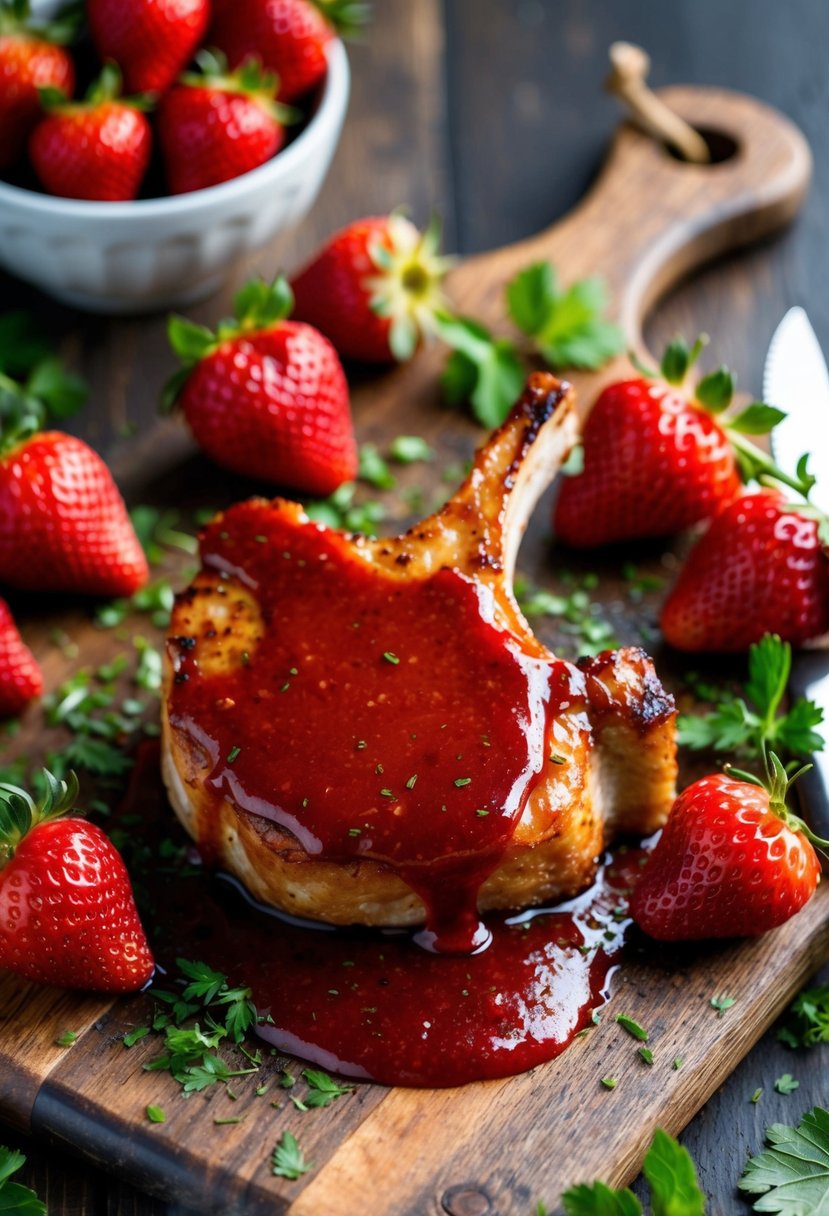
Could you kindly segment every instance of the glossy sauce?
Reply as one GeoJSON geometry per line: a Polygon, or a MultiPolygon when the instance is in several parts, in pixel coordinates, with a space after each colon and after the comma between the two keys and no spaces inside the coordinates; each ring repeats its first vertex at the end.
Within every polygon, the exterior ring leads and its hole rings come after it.
{"type": "Polygon", "coordinates": [[[528,656],[494,622],[489,589],[450,569],[441,570],[428,579],[398,578],[363,563],[341,536],[252,503],[239,504],[206,531],[202,544],[203,565],[236,579],[253,592],[263,617],[263,637],[243,662],[225,675],[205,675],[199,665],[201,638],[172,640],[177,673],[170,700],[170,721],[208,752],[212,765],[207,787],[244,810],[271,820],[292,832],[310,857],[344,863],[368,857],[393,868],[427,905],[427,923],[419,943],[441,952],[468,953],[485,945],[488,937],[477,916],[477,891],[505,853],[529,795],[543,772],[548,722],[582,695],[581,678],[568,663],[528,656]]]}
{"type": "MultiPolygon", "coordinates": [[[[162,790],[157,743],[145,746],[126,801],[114,823],[134,833],[140,821],[140,839],[152,858],[136,881],[142,916],[160,966],[174,972],[176,958],[200,959],[250,988],[260,1014],[271,1019],[260,1027],[262,1037],[282,1051],[341,1075],[388,1084],[443,1087],[519,1073],[556,1057],[583,1030],[593,1026],[593,1015],[605,1002],[612,973],[623,959],[623,942],[628,929],[627,898],[645,854],[641,848],[622,850],[601,868],[592,889],[554,910],[533,910],[514,916],[488,916],[485,924],[493,936],[489,948],[469,957],[441,955],[420,950],[408,933],[329,929],[295,923],[253,904],[235,880],[217,876],[200,865],[172,863],[158,856],[160,840],[185,841],[162,790]]],[[[169,989],[169,978],[161,974],[158,986],[169,989]]]]}

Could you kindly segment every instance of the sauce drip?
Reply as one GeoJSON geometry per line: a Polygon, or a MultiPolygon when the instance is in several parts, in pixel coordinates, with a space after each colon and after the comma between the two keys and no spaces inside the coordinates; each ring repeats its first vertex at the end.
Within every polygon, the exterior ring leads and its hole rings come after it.
{"type": "MultiPolygon", "coordinates": [[[[438,955],[417,948],[409,934],[335,930],[292,923],[251,903],[234,880],[219,878],[199,866],[176,869],[159,858],[159,843],[174,834],[176,841],[185,842],[168,805],[158,771],[158,746],[146,745],[126,801],[115,821],[136,835],[148,859],[135,884],[158,962],[174,971],[176,958],[200,959],[251,989],[259,1012],[274,1019],[258,1028],[262,1037],[282,1051],[341,1075],[388,1084],[443,1087],[519,1073],[558,1056],[581,1030],[592,1025],[592,1013],[603,1004],[628,931],[627,898],[645,854],[642,849],[622,849],[602,867],[592,889],[556,909],[486,917],[493,941],[487,950],[469,957],[438,955]]],[[[170,988],[169,978],[159,976],[159,987],[170,988]]]]}
{"type": "Polygon", "coordinates": [[[207,787],[244,811],[267,818],[291,831],[311,857],[340,863],[368,857],[391,867],[424,901],[428,918],[419,943],[441,953],[469,953],[485,945],[488,937],[477,916],[477,891],[504,854],[532,789],[544,769],[548,722],[579,697],[578,676],[567,663],[525,655],[509,635],[495,626],[489,589],[448,568],[423,579],[396,577],[367,564],[344,537],[254,501],[233,508],[207,530],[201,545],[204,565],[237,580],[253,593],[262,617],[260,642],[225,674],[209,674],[199,665],[203,638],[172,639],[177,673],[170,700],[170,722],[208,751],[212,765],[207,787]]]}

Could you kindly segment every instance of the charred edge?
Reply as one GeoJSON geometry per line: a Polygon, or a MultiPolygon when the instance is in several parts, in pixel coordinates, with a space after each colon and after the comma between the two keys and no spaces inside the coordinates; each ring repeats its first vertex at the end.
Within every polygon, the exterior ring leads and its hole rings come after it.
{"type": "Polygon", "coordinates": [[[572,390],[572,386],[566,381],[560,381],[549,372],[534,372],[528,378],[524,389],[502,429],[510,426],[514,419],[523,415],[528,421],[526,428],[521,435],[517,451],[504,475],[504,486],[510,487],[528,452],[535,442],[544,426],[572,390]]]}
{"type": "Polygon", "coordinates": [[[578,659],[576,665],[589,680],[594,679],[601,683],[602,695],[598,703],[591,698],[591,709],[599,716],[617,710],[621,704],[633,724],[640,730],[644,730],[673,716],[677,712],[674,697],[663,688],[650,657],[641,647],[626,647],[620,650],[607,650],[596,656],[586,656],[578,659]],[[640,695],[633,697],[627,695],[625,684],[617,675],[616,666],[622,662],[635,666],[642,675],[640,695]],[[610,683],[618,685],[618,692],[610,683]]]}

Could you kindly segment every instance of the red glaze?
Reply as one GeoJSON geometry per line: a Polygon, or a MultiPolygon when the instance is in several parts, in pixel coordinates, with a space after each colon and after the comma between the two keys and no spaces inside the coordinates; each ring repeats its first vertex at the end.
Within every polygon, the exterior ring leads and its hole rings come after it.
{"type": "Polygon", "coordinates": [[[818,521],[787,507],[784,497],[773,489],[741,496],[717,515],[691,551],[663,608],[660,625],[667,642],[682,651],[744,652],[767,633],[776,633],[795,647],[829,632],[829,559],[820,541],[818,521]]]}
{"type": "Polygon", "coordinates": [[[22,640],[8,606],[4,600],[0,599],[0,718],[21,713],[30,700],[40,695],[43,690],[43,675],[35,657],[22,640]]]}
{"type": "Polygon", "coordinates": [[[22,155],[28,138],[43,112],[37,89],[48,87],[57,88],[70,97],[74,89],[75,75],[71,57],[65,49],[43,39],[21,31],[0,35],[0,169],[10,168],[22,155]]]}
{"type": "Polygon", "coordinates": [[[0,582],[33,590],[65,591],[100,596],[130,596],[148,580],[147,562],[113,478],[101,458],[83,440],[58,432],[42,432],[0,456],[0,582]]]}
{"type": "Polygon", "coordinates": [[[101,61],[115,60],[123,73],[125,92],[130,93],[162,93],[172,85],[195,51],[206,29],[210,12],[210,0],[86,0],[86,12],[92,38],[101,61]]]}
{"type": "MultiPolygon", "coordinates": [[[[235,879],[221,881],[191,864],[182,870],[158,857],[158,840],[177,830],[159,778],[157,742],[144,745],[121,815],[125,824],[140,815],[143,839],[155,861],[141,875],[141,889],[159,914],[147,920],[158,924],[162,941],[153,943],[160,962],[174,970],[176,958],[200,959],[251,989],[259,1012],[274,1019],[259,1029],[269,1042],[326,1070],[389,1084],[444,1087],[519,1073],[560,1055],[581,1029],[592,1025],[591,1012],[605,1002],[628,928],[627,897],[646,858],[642,848],[623,850],[600,870],[593,888],[556,909],[487,917],[493,941],[487,950],[468,957],[439,955],[416,948],[409,933],[334,929],[291,922],[251,902],[235,879]]],[[[170,989],[170,978],[162,975],[159,986],[170,989]]]]}
{"type": "Polygon", "coordinates": [[[158,111],[158,129],[170,190],[174,195],[206,188],[236,177],[257,167],[275,155],[284,144],[284,129],[264,104],[240,92],[230,92],[211,85],[178,84],[164,98],[158,111]]]}
{"type": "Polygon", "coordinates": [[[582,695],[581,675],[564,662],[528,657],[492,623],[486,591],[455,571],[442,570],[427,580],[397,579],[357,559],[349,542],[340,535],[253,502],[238,504],[208,528],[201,543],[204,565],[237,577],[256,594],[264,619],[264,641],[230,675],[202,676],[188,638],[171,642],[176,675],[169,701],[170,722],[206,748],[214,765],[208,784],[242,808],[289,828],[312,857],[342,862],[367,857],[392,866],[427,904],[428,920],[422,943],[444,951],[468,951],[481,945],[476,908],[477,889],[500,860],[543,767],[548,721],[582,695]]]}
{"type": "Polygon", "coordinates": [[[631,911],[638,925],[653,938],[670,941],[759,935],[779,926],[801,909],[814,893],[821,870],[813,845],[772,811],[767,790],[722,774],[704,777],[686,788],[675,803],[663,832],[647,863],[631,899],[631,911]]]}
{"type": "Polygon", "coordinates": [[[638,379],[612,384],[601,393],[588,418],[583,434],[584,472],[564,479],[554,512],[554,531],[562,542],[578,547],[591,547],[630,539],[671,535],[709,517],[738,494],[741,484],[731,443],[716,419],[679,390],[663,383],[638,379]]]}
{"type": "Polygon", "coordinates": [[[117,100],[106,100],[95,104],[67,105],[48,114],[37,126],[31,138],[29,148],[33,166],[43,187],[51,194],[62,197],[101,201],[127,201],[135,199],[150,158],[152,138],[149,122],[141,110],[117,100]]]}

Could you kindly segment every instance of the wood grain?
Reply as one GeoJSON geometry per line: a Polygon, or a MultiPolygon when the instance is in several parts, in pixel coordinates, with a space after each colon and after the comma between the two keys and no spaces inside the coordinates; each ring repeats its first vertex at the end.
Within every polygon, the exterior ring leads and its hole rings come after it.
{"type": "MultiPolygon", "coordinates": [[[[423,1213],[524,1212],[533,1198],[555,1200],[560,1183],[587,1171],[618,1180],[635,1172],[644,1139],[658,1117],[674,1128],[691,1115],[827,951],[825,892],[774,940],[680,960],[680,970],[640,964],[625,972],[627,986],[645,1005],[625,1009],[657,1028],[665,1020],[664,1047],[672,1051],[679,1017],[695,1035],[696,1057],[688,1056],[682,1089],[645,1070],[626,1041],[608,1025],[551,1067],[506,1083],[472,1087],[460,1093],[417,1094],[365,1088],[358,1099],[337,1105],[303,1129],[303,1145],[319,1169],[304,1185],[281,1184],[268,1176],[266,1156],[278,1131],[227,1129],[219,1154],[186,1103],[160,1134],[140,1121],[147,1079],[140,1071],[140,1051],[123,1071],[124,1050],[113,1040],[129,1007],[120,1004],[107,1015],[77,1006],[71,1029],[85,1031],[79,1043],[54,1066],[44,1059],[42,1075],[48,1078],[34,1107],[33,1127],[57,1141],[72,1143],[147,1188],[178,1194],[204,1211],[361,1211],[423,1213]],[[706,1002],[713,992],[739,982],[748,990],[721,1025],[706,1002]],[[576,1120],[582,1110],[601,1123],[611,1153],[587,1157],[591,1138],[576,1120]],[[551,1178],[551,1127],[563,1136],[557,1156],[576,1172],[551,1178]],[[522,1147],[511,1168],[498,1168],[497,1156],[506,1136],[522,1147]],[[611,1064],[623,1082],[609,1095],[595,1081],[611,1064]],[[618,1063],[622,1047],[631,1056],[618,1063]]],[[[785,123],[766,129],[767,112],[751,107],[733,120],[762,138],[762,180],[752,178],[735,208],[730,190],[684,176],[687,169],[664,156],[627,176],[614,158],[643,139],[626,128],[600,186],[574,218],[532,242],[467,264],[455,272],[453,290],[460,302],[481,317],[500,316],[500,287],[515,267],[533,256],[552,256],[568,279],[600,263],[615,289],[616,305],[632,340],[638,342],[642,313],[652,298],[700,259],[786,222],[802,194],[809,166],[801,143],[785,123]],[[629,182],[646,183],[665,169],[669,185],[657,176],[662,206],[638,224],[629,182]],[[612,242],[595,234],[611,218],[627,225],[612,242]],[[690,228],[682,226],[685,188],[698,208],[690,228]],[[757,204],[757,223],[747,221],[757,204]]],[[[439,436],[449,452],[467,453],[475,431],[464,421],[436,410],[435,358],[428,355],[384,381],[365,383],[354,396],[363,437],[388,436],[408,429],[439,436]]],[[[535,528],[533,577],[545,581],[541,522],[535,528]]],[[[174,477],[188,448],[179,440],[164,447],[174,477]]],[[[134,490],[146,482],[142,462],[130,449],[134,490]]],[[[30,1088],[14,1097],[16,1122],[23,1124],[30,1088]]],[[[728,99],[708,97],[721,120],[728,99]]],[[[135,348],[126,339],[121,352],[135,366],[135,348]]],[[[158,434],[146,439],[145,453],[158,449],[158,434]]],[[[157,1080],[150,1097],[160,1098],[157,1080]]]]}

